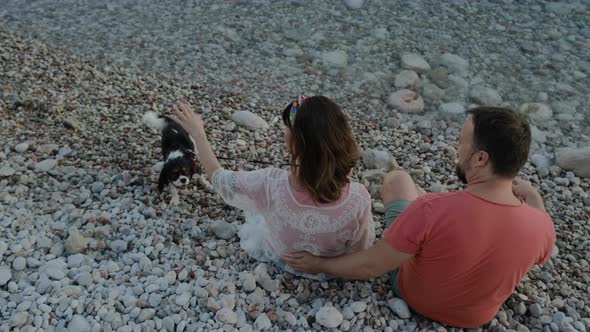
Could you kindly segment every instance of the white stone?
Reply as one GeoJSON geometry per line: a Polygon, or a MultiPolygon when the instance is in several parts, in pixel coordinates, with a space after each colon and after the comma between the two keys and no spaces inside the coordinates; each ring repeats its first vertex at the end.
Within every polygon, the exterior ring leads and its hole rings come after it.
{"type": "Polygon", "coordinates": [[[530,160],[533,165],[538,168],[549,168],[551,165],[551,160],[547,157],[541,154],[535,154],[531,155],[530,160]]]}
{"type": "Polygon", "coordinates": [[[367,307],[367,305],[365,302],[361,301],[357,301],[350,304],[351,309],[356,313],[360,313],[365,311],[367,307]]]}
{"type": "Polygon", "coordinates": [[[15,258],[12,264],[14,271],[21,271],[25,269],[26,267],[26,259],[23,257],[19,256],[15,258]]]}
{"type": "Polygon", "coordinates": [[[18,144],[14,147],[14,150],[19,153],[22,153],[29,149],[29,144],[25,142],[22,143],[18,144]]]}
{"type": "Polygon", "coordinates": [[[245,127],[251,129],[266,129],[270,127],[267,122],[259,116],[251,112],[247,111],[238,111],[233,113],[231,117],[232,121],[234,121],[237,125],[245,127]]]}
{"type": "Polygon", "coordinates": [[[175,303],[180,306],[184,306],[188,305],[191,297],[190,293],[183,293],[181,294],[176,296],[175,303]]]}
{"type": "Polygon", "coordinates": [[[418,75],[415,71],[411,70],[403,70],[395,76],[394,86],[399,89],[409,88],[413,88],[417,86],[420,82],[420,79],[418,75]]]}
{"type": "Polygon", "coordinates": [[[0,168],[0,177],[8,177],[14,175],[16,171],[7,164],[5,162],[0,168]]]}
{"type": "Polygon", "coordinates": [[[411,314],[406,302],[399,298],[394,298],[389,300],[388,301],[388,305],[392,312],[399,317],[403,319],[407,319],[411,317],[411,314]]]}
{"type": "Polygon", "coordinates": [[[236,235],[236,231],[235,227],[231,224],[223,220],[219,220],[217,221],[213,221],[213,223],[211,227],[211,229],[215,235],[216,236],[221,239],[228,240],[232,238],[236,235]]]}
{"type": "Polygon", "coordinates": [[[78,233],[78,231],[73,231],[66,240],[64,244],[64,247],[67,253],[72,254],[74,254],[82,252],[87,247],[88,243],[87,239],[78,233]]]}
{"type": "Polygon", "coordinates": [[[327,306],[320,308],[316,314],[315,319],[316,317],[316,322],[325,327],[330,328],[336,328],[343,322],[343,317],[341,313],[335,308],[331,306],[327,306]]]}
{"type": "Polygon", "coordinates": [[[268,317],[265,313],[261,313],[257,318],[254,323],[254,329],[257,331],[262,331],[270,329],[272,327],[272,323],[268,317]]]}
{"type": "Polygon", "coordinates": [[[557,156],[557,164],[563,169],[567,170],[571,170],[577,176],[586,178],[590,178],[590,146],[585,148],[571,149],[566,149],[558,151],[557,156]]]}
{"type": "Polygon", "coordinates": [[[35,169],[35,171],[40,172],[47,172],[51,170],[57,166],[57,160],[53,159],[46,159],[48,160],[44,160],[36,164],[35,169]]]}
{"type": "Polygon", "coordinates": [[[29,315],[27,312],[17,312],[13,314],[10,320],[10,326],[12,327],[16,327],[24,325],[27,322],[29,315]]]}
{"type": "Polygon", "coordinates": [[[431,67],[428,63],[424,58],[424,57],[418,54],[408,53],[402,55],[401,60],[401,65],[403,69],[407,69],[412,70],[418,73],[424,73],[430,71],[431,67]]]}
{"type": "Polygon", "coordinates": [[[422,97],[417,93],[413,91],[405,89],[402,89],[391,94],[388,98],[388,104],[392,106],[396,109],[401,112],[408,113],[418,113],[424,111],[424,101],[422,97]]]}
{"type": "Polygon", "coordinates": [[[325,66],[332,67],[342,68],[347,66],[347,53],[341,50],[336,50],[334,51],[328,51],[323,53],[322,56],[322,61],[325,66]]]}
{"type": "Polygon", "coordinates": [[[55,259],[46,263],[44,267],[45,273],[52,279],[57,280],[61,280],[65,278],[67,274],[67,264],[63,261],[59,259],[55,259]]]}
{"type": "Polygon", "coordinates": [[[465,112],[465,107],[460,103],[456,103],[452,102],[450,103],[444,103],[439,106],[439,110],[444,113],[453,114],[464,114],[465,112]]]}
{"type": "Polygon", "coordinates": [[[461,57],[457,55],[449,53],[444,53],[439,59],[439,63],[447,68],[450,74],[456,74],[463,77],[468,75],[469,69],[469,62],[461,57]]]}
{"type": "Polygon", "coordinates": [[[553,113],[550,107],[543,103],[525,103],[520,106],[519,111],[527,114],[530,119],[538,121],[542,121],[551,119],[553,113]]]}
{"type": "Polygon", "coordinates": [[[255,290],[256,288],[256,281],[255,276],[250,273],[243,271],[245,272],[241,272],[239,277],[242,282],[242,290],[245,292],[249,293],[255,290]]]}
{"type": "Polygon", "coordinates": [[[91,330],[91,326],[84,316],[78,315],[74,315],[71,320],[68,324],[68,328],[67,326],[69,332],[74,332],[89,331],[91,330]]]}
{"type": "Polygon", "coordinates": [[[8,282],[12,277],[11,271],[9,267],[5,266],[0,266],[0,286],[3,286],[7,284],[8,282]]]}
{"type": "Polygon", "coordinates": [[[499,106],[503,100],[497,91],[489,87],[481,85],[476,85],[470,90],[469,95],[471,100],[481,105],[486,106],[499,106]]]}
{"type": "Polygon", "coordinates": [[[234,312],[231,310],[227,308],[221,308],[223,309],[219,309],[216,313],[215,316],[217,320],[218,321],[224,324],[228,324],[233,325],[237,323],[238,321],[238,315],[234,312]]]}
{"type": "Polygon", "coordinates": [[[535,126],[532,125],[530,126],[531,130],[531,137],[533,141],[538,143],[541,144],[546,143],[547,139],[547,134],[535,126]]]}
{"type": "Polygon", "coordinates": [[[344,2],[346,5],[348,7],[352,9],[358,9],[362,8],[363,4],[364,4],[364,0],[344,0],[344,2]]]}
{"type": "Polygon", "coordinates": [[[363,164],[366,169],[382,169],[388,171],[392,171],[397,165],[393,157],[390,153],[386,151],[382,151],[374,149],[368,149],[362,152],[362,158],[363,164]]]}

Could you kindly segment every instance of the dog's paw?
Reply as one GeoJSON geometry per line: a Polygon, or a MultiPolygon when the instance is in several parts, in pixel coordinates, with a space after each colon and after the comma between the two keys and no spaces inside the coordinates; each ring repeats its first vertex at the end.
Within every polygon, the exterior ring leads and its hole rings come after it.
{"type": "Polygon", "coordinates": [[[169,206],[177,206],[179,203],[179,197],[172,197],[169,203],[169,206]]]}

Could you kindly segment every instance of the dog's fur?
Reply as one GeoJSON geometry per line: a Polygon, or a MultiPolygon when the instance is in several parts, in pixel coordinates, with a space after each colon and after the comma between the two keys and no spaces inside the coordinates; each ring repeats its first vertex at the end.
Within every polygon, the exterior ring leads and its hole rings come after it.
{"type": "Polygon", "coordinates": [[[164,164],[160,172],[158,183],[158,189],[161,193],[166,186],[170,189],[171,196],[170,205],[178,205],[179,201],[178,188],[183,189],[188,185],[192,177],[197,171],[197,164],[196,159],[197,155],[195,143],[191,136],[178,124],[170,118],[149,110],[144,114],[143,119],[144,123],[149,127],[160,130],[162,136],[161,145],[164,164]]]}

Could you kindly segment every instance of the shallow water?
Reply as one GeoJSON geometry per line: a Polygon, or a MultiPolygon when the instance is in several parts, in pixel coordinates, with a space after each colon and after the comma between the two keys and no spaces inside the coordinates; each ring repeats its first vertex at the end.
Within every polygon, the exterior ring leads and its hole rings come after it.
{"type": "MultiPolygon", "coordinates": [[[[54,46],[92,57],[107,65],[116,64],[132,70],[157,72],[191,82],[201,82],[214,91],[240,93],[270,102],[284,102],[301,93],[329,95],[341,101],[353,101],[370,105],[369,113],[377,114],[386,108],[386,97],[397,89],[393,85],[395,75],[401,70],[400,56],[407,52],[422,54],[434,68],[440,55],[449,51],[469,61],[468,84],[484,84],[498,90],[506,106],[517,107],[522,103],[545,99],[548,104],[559,102],[566,103],[568,108],[554,110],[554,115],[565,112],[587,113],[590,93],[590,12],[588,3],[531,1],[393,1],[389,0],[273,1],[268,0],[240,1],[106,1],[42,0],[36,1],[4,0],[0,14],[0,26],[22,34],[39,38],[54,46]],[[363,3],[360,9],[349,8],[345,3],[363,3]]],[[[471,105],[467,97],[459,95],[443,101],[471,105]]],[[[426,112],[436,111],[439,103],[426,101],[426,112]]],[[[569,121],[585,120],[583,116],[565,117],[569,121]]]]}

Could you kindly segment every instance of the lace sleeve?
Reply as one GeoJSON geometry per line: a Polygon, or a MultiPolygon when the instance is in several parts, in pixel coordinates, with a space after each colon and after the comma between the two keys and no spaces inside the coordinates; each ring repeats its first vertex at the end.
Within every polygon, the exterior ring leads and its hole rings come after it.
{"type": "Polygon", "coordinates": [[[354,251],[358,251],[362,250],[367,249],[373,245],[375,238],[375,228],[372,215],[370,202],[363,210],[358,222],[359,222],[357,235],[354,240],[352,247],[354,251]]]}
{"type": "Polygon", "coordinates": [[[223,169],[219,169],[212,175],[212,184],[215,190],[223,199],[227,204],[246,211],[257,213],[267,208],[268,204],[268,191],[267,180],[271,169],[265,169],[254,171],[232,171],[223,169]]]}

